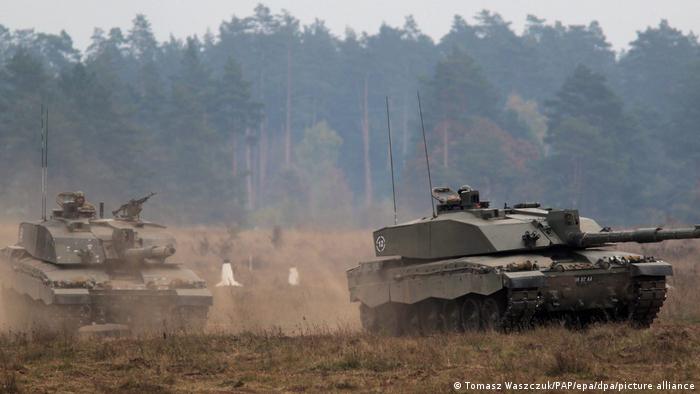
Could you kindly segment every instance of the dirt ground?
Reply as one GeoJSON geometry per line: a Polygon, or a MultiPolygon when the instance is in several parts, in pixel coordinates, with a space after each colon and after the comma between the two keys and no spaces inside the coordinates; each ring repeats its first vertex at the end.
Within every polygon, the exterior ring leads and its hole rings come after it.
{"type": "MultiPolygon", "coordinates": [[[[194,227],[173,229],[178,241],[176,258],[206,279],[215,296],[206,334],[113,339],[78,339],[65,335],[28,334],[7,332],[0,334],[0,392],[326,392],[349,391],[376,392],[459,392],[453,388],[454,381],[482,383],[496,382],[537,383],[552,381],[658,383],[662,380],[700,385],[700,293],[696,284],[700,282],[700,241],[671,241],[650,246],[624,245],[624,249],[661,257],[674,264],[675,275],[669,282],[669,297],[658,320],[651,329],[638,331],[623,325],[596,326],[584,331],[573,331],[558,327],[541,327],[531,331],[506,335],[494,333],[445,334],[419,338],[392,338],[372,336],[361,332],[357,307],[349,302],[344,271],[362,260],[373,258],[370,231],[340,232],[260,229],[241,231],[229,228],[194,227]],[[233,260],[235,278],[243,287],[214,287],[220,281],[221,263],[224,258],[233,260]],[[298,286],[288,285],[288,273],[295,266],[301,279],[298,286]]],[[[13,243],[16,237],[15,226],[0,225],[0,244],[13,243]]]]}

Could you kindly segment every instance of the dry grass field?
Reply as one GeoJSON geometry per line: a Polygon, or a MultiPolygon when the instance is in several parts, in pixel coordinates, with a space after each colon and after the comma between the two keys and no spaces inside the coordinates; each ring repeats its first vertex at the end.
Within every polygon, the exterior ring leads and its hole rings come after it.
{"type": "MultiPolygon", "coordinates": [[[[177,258],[205,278],[216,296],[205,334],[111,339],[81,339],[66,335],[0,333],[0,392],[344,392],[458,392],[452,388],[454,381],[535,383],[560,380],[658,383],[664,380],[700,384],[700,292],[700,241],[673,241],[652,246],[623,245],[625,249],[661,257],[674,264],[675,275],[670,282],[669,297],[658,320],[651,329],[638,331],[623,325],[596,326],[584,331],[573,331],[558,327],[541,327],[530,331],[506,335],[495,333],[448,334],[417,338],[391,338],[368,335],[360,332],[357,306],[348,302],[344,271],[360,260],[372,258],[372,244],[368,231],[345,232],[284,230],[277,234],[268,229],[237,231],[231,228],[175,228],[178,245],[177,258]],[[244,287],[214,287],[219,280],[222,259],[232,259],[236,278],[244,287]],[[297,267],[301,284],[292,287],[286,282],[289,268],[297,267]]],[[[5,244],[15,241],[15,226],[0,226],[0,243],[5,244]]]]}
{"type": "Polygon", "coordinates": [[[636,331],[624,326],[595,327],[584,332],[574,332],[561,328],[542,328],[519,334],[472,333],[463,335],[443,335],[424,338],[394,338],[370,336],[355,332],[338,331],[290,336],[274,333],[213,334],[144,339],[80,340],[57,338],[38,338],[29,340],[21,336],[5,337],[0,341],[0,381],[6,392],[13,390],[32,392],[109,392],[160,393],[173,392],[334,392],[355,390],[365,392],[413,392],[418,393],[451,392],[454,381],[535,383],[559,380],[659,383],[663,380],[698,384],[700,377],[700,361],[696,355],[700,346],[700,331],[698,327],[660,324],[650,330],[636,331]]]}

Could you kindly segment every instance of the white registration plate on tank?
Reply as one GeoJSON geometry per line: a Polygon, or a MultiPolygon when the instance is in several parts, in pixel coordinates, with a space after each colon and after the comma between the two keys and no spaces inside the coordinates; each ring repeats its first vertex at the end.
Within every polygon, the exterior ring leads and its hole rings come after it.
{"type": "Polygon", "coordinates": [[[575,283],[578,285],[586,285],[592,282],[593,280],[593,276],[588,275],[586,276],[576,276],[575,279],[575,283]]]}

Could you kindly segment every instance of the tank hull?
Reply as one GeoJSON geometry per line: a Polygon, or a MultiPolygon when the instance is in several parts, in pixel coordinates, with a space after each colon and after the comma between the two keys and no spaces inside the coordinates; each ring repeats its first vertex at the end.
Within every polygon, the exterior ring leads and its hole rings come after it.
{"type": "Polygon", "coordinates": [[[39,260],[31,256],[21,248],[15,246],[0,250],[0,282],[2,286],[2,300],[9,318],[10,327],[14,329],[49,328],[75,329],[85,325],[110,323],[125,324],[135,331],[154,330],[203,329],[209,307],[212,303],[212,296],[202,280],[191,271],[174,264],[146,266],[120,272],[107,270],[105,266],[62,266],[39,260]]]}
{"type": "Polygon", "coordinates": [[[492,328],[510,330],[528,327],[535,323],[558,320],[577,325],[584,325],[596,320],[627,321],[638,327],[648,327],[653,321],[666,298],[665,278],[673,273],[670,264],[655,259],[624,252],[601,249],[591,249],[578,251],[562,250],[545,254],[534,253],[490,255],[431,261],[400,258],[362,263],[347,272],[351,301],[360,303],[363,326],[370,331],[385,331],[392,334],[409,333],[425,333],[432,330],[454,329],[459,330],[492,328]]]}

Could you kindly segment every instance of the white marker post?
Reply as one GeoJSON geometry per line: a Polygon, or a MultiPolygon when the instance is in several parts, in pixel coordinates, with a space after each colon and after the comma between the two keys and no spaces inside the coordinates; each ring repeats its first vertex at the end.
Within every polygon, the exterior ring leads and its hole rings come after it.
{"type": "Polygon", "coordinates": [[[294,286],[295,286],[299,285],[299,281],[300,279],[298,269],[295,267],[291,267],[289,270],[288,281],[289,285],[294,286]]]}
{"type": "Polygon", "coordinates": [[[231,263],[226,259],[222,265],[221,272],[221,281],[215,286],[218,287],[230,286],[237,287],[242,287],[242,284],[235,280],[233,272],[231,263]]]}

